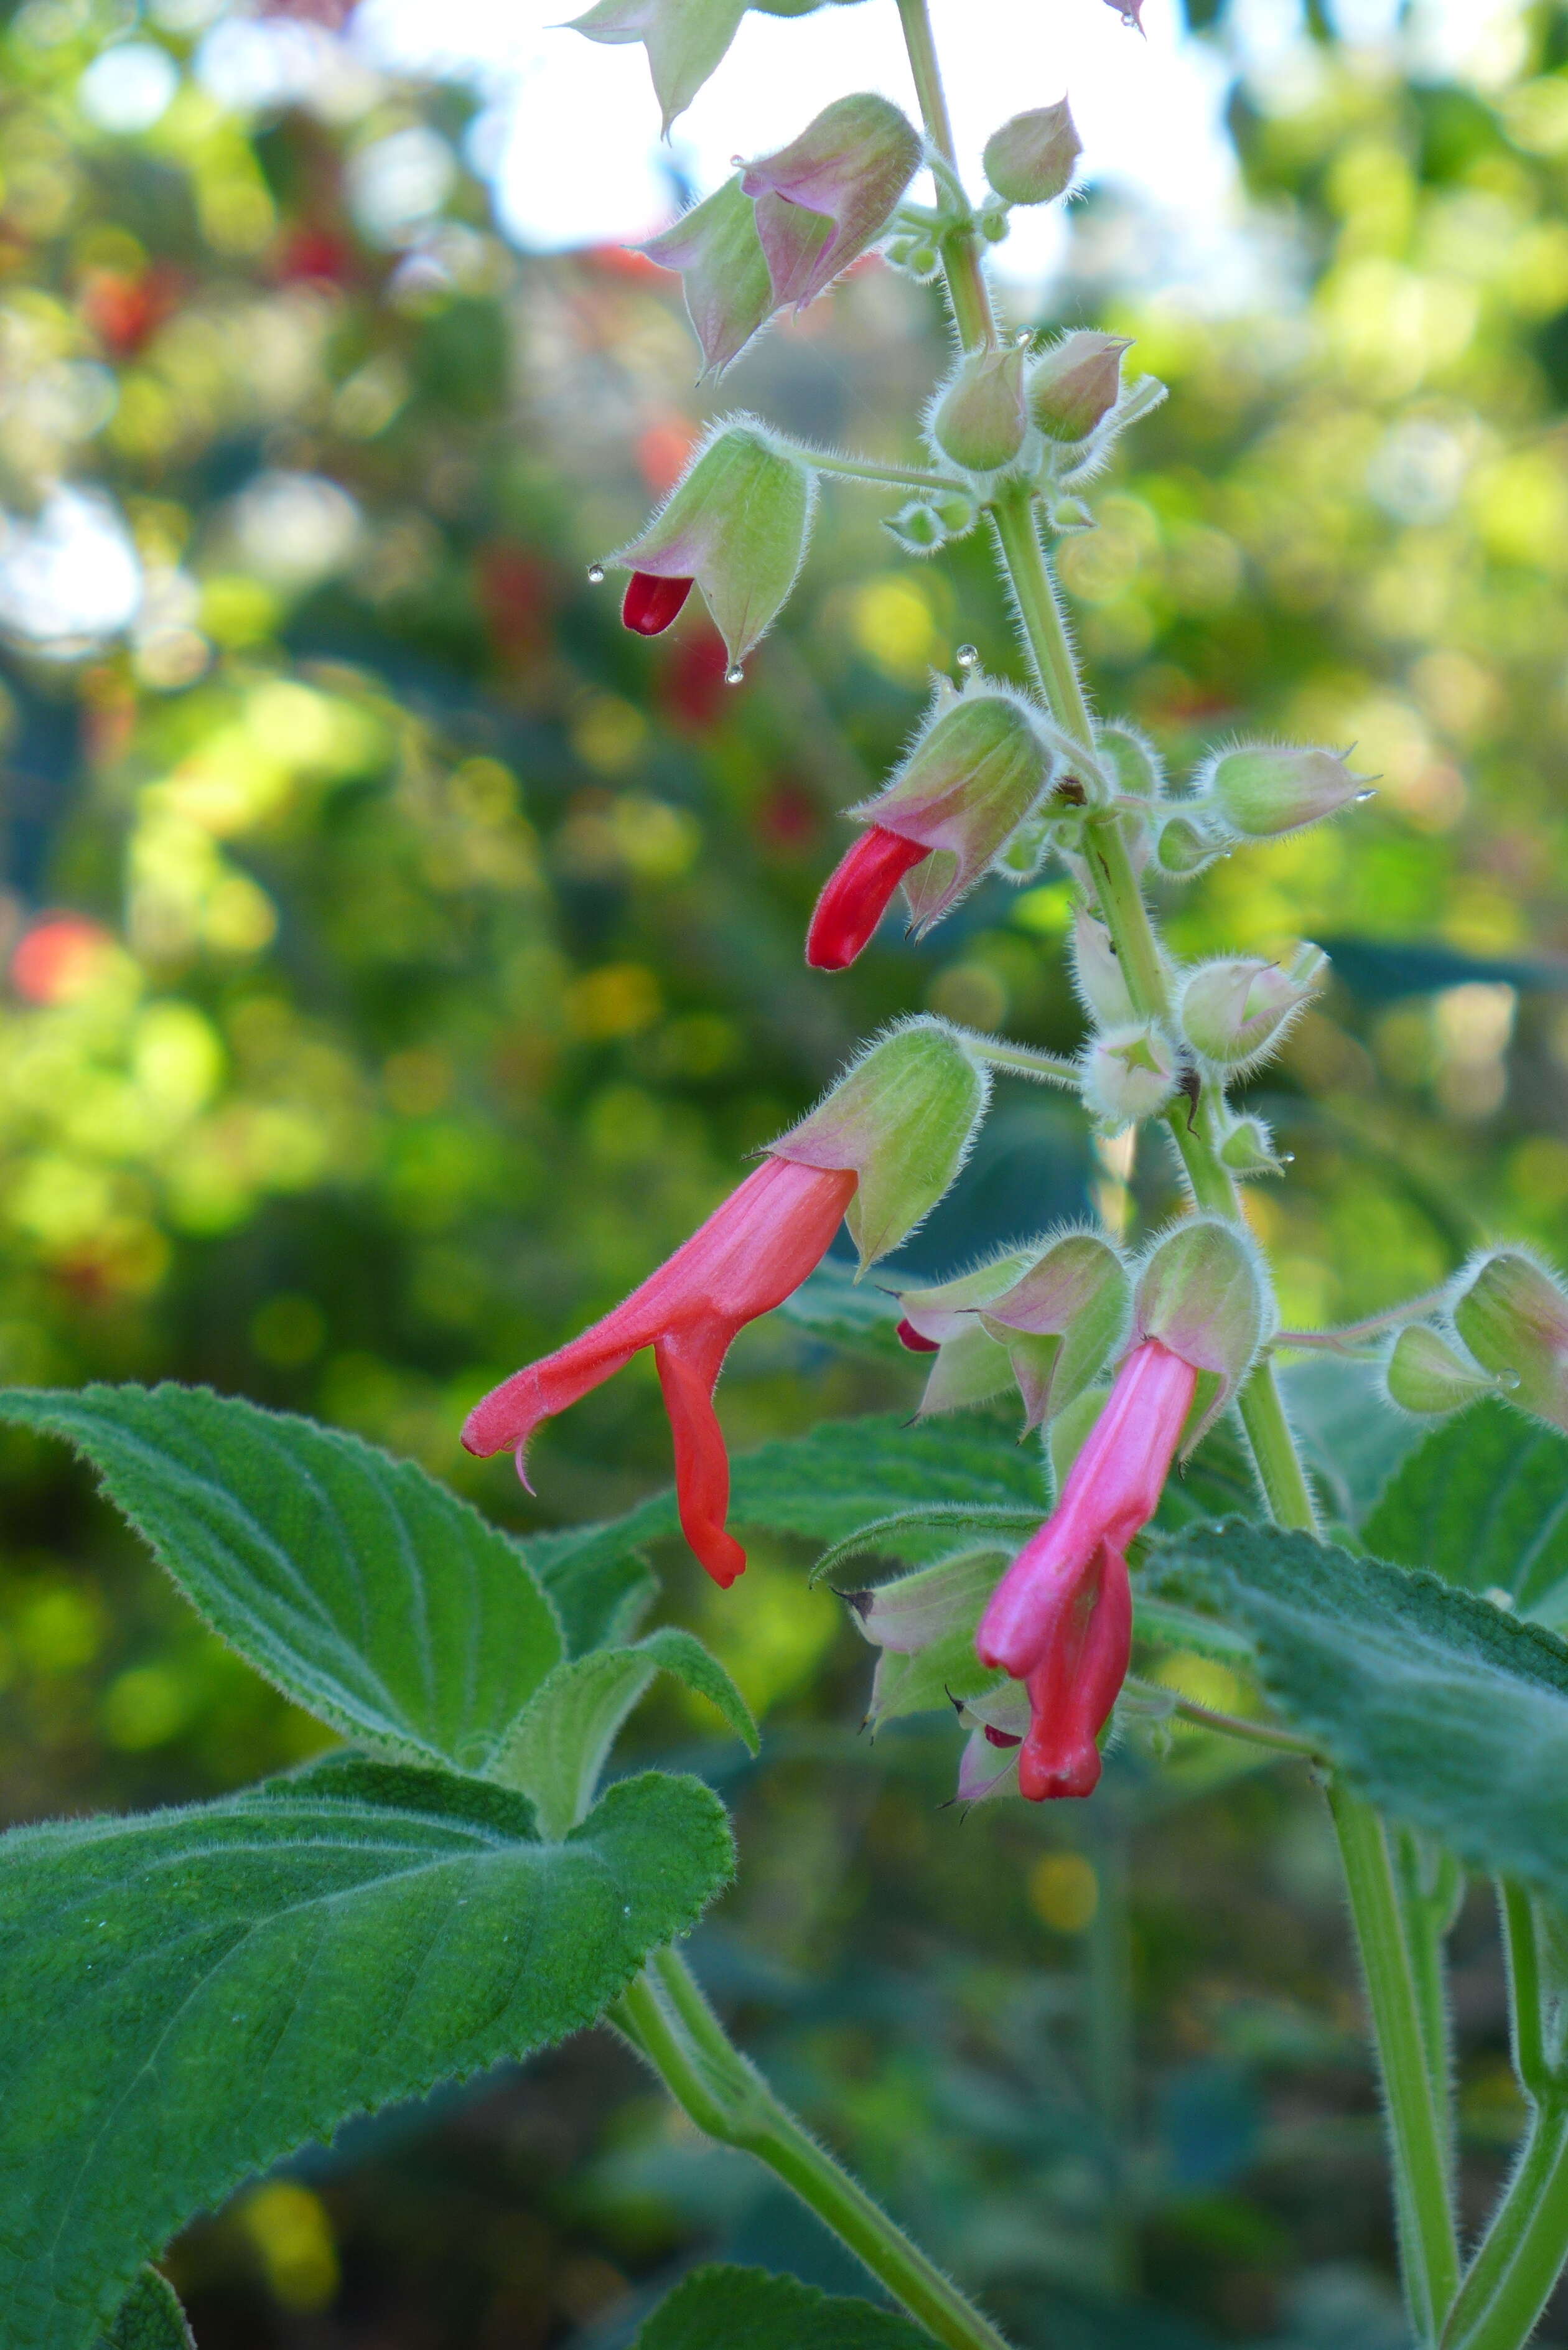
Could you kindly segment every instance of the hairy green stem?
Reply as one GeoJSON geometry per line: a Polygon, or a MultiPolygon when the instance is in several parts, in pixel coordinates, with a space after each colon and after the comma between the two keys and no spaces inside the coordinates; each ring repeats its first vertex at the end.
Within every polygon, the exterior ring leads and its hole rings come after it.
{"type": "Polygon", "coordinates": [[[962,1031],[964,1043],[973,1056],[996,1068],[1006,1070],[1041,1081],[1057,1084],[1076,1090],[1080,1083],[1082,1073],[1077,1061],[1038,1049],[988,1037],[971,1031],[962,1031]]]}
{"type": "Polygon", "coordinates": [[[1169,1700],[1169,1711],[1177,1718],[1227,1736],[1309,1761],[1321,1760],[1311,1741],[1276,1725],[1212,1709],[1129,1674],[1125,1686],[1136,1694],[1169,1700]]]}
{"type": "Polygon", "coordinates": [[[1421,1317],[1440,1305],[1449,1292],[1448,1283],[1355,1322],[1320,1331],[1279,1331],[1272,1341],[1273,1347],[1346,1351],[1397,1326],[1421,1317]]]}
{"type": "MultiPolygon", "coordinates": [[[[1407,2298],[1425,2343],[1434,2343],[1458,2285],[1458,2254],[1443,2139],[1428,2060],[1418,1998],[1382,1825],[1376,1815],[1341,1787],[1329,1791],[1369,1993],[1377,2057],[1388,2106],[1397,2210],[1407,2298]]],[[[989,509],[1003,576],[1012,593],[1040,690],[1059,729],[1084,752],[1089,782],[1099,786],[1093,723],[1040,534],[1033,491],[1022,482],[1006,485],[989,509]]],[[[1116,808],[1091,806],[1083,826],[1082,852],[1133,1003],[1146,1019],[1170,1017],[1167,970],[1116,808]]],[[[1237,1403],[1269,1511],[1281,1526],[1315,1533],[1314,1499],[1294,1442],[1267,1351],[1243,1385],[1237,1403]]],[[[1205,1086],[1195,1103],[1180,1096],[1166,1119],[1199,1209],[1244,1224],[1237,1187],[1219,1157],[1219,1104],[1205,1086]]],[[[995,340],[995,327],[972,229],[945,234],[940,246],[953,317],[965,347],[995,340]]],[[[954,145],[925,0],[898,0],[929,141],[950,161],[954,145]]],[[[1499,2341],[1466,2350],[1502,2350],[1499,2341]]]]}
{"type": "Polygon", "coordinates": [[[1003,2337],[785,2108],[756,2070],[732,2043],[679,1953],[670,1949],[658,1953],[608,2012],[608,2018],[658,2073],[677,2102],[704,2134],[759,2158],[827,2225],[901,2304],[949,2350],[1009,2350],[1003,2337]]]}
{"type": "Polygon", "coordinates": [[[1414,2331],[1422,2345],[1436,2344],[1459,2285],[1459,2255],[1443,2148],[1401,1906],[1383,1823],[1372,1808],[1337,1782],[1329,1787],[1329,1804],[1337,1834],[1361,1955],[1382,2077],[1394,2162],[1397,2209],[1408,2310],[1414,2331]]]}
{"type": "Polygon", "coordinates": [[[808,463],[817,471],[854,481],[963,494],[969,485],[960,478],[925,468],[888,464],[805,447],[801,452],[808,463]]]}
{"type": "Polygon", "coordinates": [[[1531,2120],[1518,2164],[1465,2279],[1442,2337],[1443,2350],[1516,2350],[1528,2339],[1556,2282],[1568,2250],[1568,2082],[1563,2078],[1561,2061],[1548,2046],[1545,2022],[1548,1990],[1535,1905],[1528,1890],[1504,1880],[1498,1888],[1509,1983],[1513,2068],[1532,2106],[1531,2120]]]}

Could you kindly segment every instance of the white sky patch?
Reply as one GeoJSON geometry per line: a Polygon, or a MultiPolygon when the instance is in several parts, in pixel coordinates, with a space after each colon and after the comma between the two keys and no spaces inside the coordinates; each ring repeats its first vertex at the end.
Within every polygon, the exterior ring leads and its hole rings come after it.
{"type": "MultiPolygon", "coordinates": [[[[748,12],[725,59],[661,148],[657,109],[641,46],[606,47],[560,26],[563,0],[449,0],[436,12],[423,0],[363,0],[355,36],[380,64],[475,78],[490,99],[475,155],[494,180],[503,225],[532,249],[639,241],[668,223],[676,206],[671,162],[699,196],[728,176],[734,154],[763,154],[787,142],[834,97],[878,89],[914,114],[914,94],[889,12],[873,5],[829,6],[796,20],[748,12]]],[[[1235,165],[1220,118],[1228,76],[1222,59],[1179,32],[1175,0],[1147,0],[1145,41],[1100,0],[938,0],[937,21],[962,168],[978,193],[982,144],[1003,115],[1068,96],[1085,144],[1085,173],[1143,192],[1205,245],[1237,217],[1235,165]]],[[[1033,282],[1048,272],[1063,247],[1060,207],[1014,213],[1012,234],[996,256],[1004,275],[1033,282]]]]}

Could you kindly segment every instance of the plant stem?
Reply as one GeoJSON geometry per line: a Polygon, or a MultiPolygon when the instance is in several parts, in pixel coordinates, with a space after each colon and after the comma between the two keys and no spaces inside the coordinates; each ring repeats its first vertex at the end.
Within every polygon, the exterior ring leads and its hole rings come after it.
{"type": "MultiPolygon", "coordinates": [[[[932,149],[948,165],[956,167],[955,144],[926,0],[898,0],[905,42],[926,133],[932,149]]],[[[941,236],[940,248],[955,321],[965,348],[995,340],[994,318],[972,225],[956,225],[941,236]]]]}
{"type": "Polygon", "coordinates": [[[609,2019],[653,2066],[682,2109],[704,2134],[761,2159],[822,2219],[909,2312],[950,2350],[1008,2350],[1004,2338],[910,2241],[778,2100],[752,2064],[735,2048],[679,1953],[660,1950],[609,2011],[609,2019]]]}
{"type": "Polygon", "coordinates": [[[1402,1913],[1383,1824],[1371,1808],[1337,1782],[1329,1787],[1328,1801],[1338,1837],[1360,1950],[1384,2087],[1393,2158],[1404,2277],[1412,2325],[1421,2344],[1436,2344],[1458,2287],[1459,2258],[1443,2149],[1402,1913]]]}
{"type": "MultiPolygon", "coordinates": [[[[1330,1788],[1330,1802],[1339,1836],[1369,1994],[1378,2061],[1388,2105],[1397,2210],[1407,2294],[1424,2342],[1434,2342],[1458,2285],[1458,2254],[1444,2149],[1404,1926],[1381,1822],[1344,1788],[1330,1788]]],[[[1006,485],[989,509],[1003,576],[1012,594],[1042,694],[1060,731],[1083,750],[1090,780],[1099,784],[1093,723],[1039,531],[1033,492],[1026,483],[1006,485]]],[[[1169,1020],[1171,1010],[1166,964],[1131,860],[1118,810],[1092,806],[1083,824],[1082,851],[1132,1003],[1144,1018],[1169,1020]]],[[[1315,1505],[1265,1350],[1236,1399],[1268,1509],[1280,1525],[1315,1534],[1315,1505]]],[[[1166,1119],[1199,1209],[1244,1225],[1238,1189],[1219,1156],[1218,1107],[1207,1086],[1192,1106],[1180,1097],[1166,1119]]],[[[956,327],[966,348],[994,340],[995,328],[973,230],[953,230],[940,240],[946,280],[956,327]]],[[[950,161],[954,154],[951,132],[926,0],[898,0],[928,139],[950,161]]],[[[1501,2340],[1467,2345],[1467,2350],[1502,2350],[1501,2340]]]]}
{"type": "Polygon", "coordinates": [[[1171,1700],[1170,1712],[1180,1719],[1221,1734],[1306,1760],[1322,1760],[1310,1741],[1281,1727],[1210,1708],[1128,1674],[1126,1688],[1137,1694],[1171,1700]]]}
{"type": "Polygon", "coordinates": [[[959,493],[967,492],[968,484],[960,478],[926,468],[882,463],[806,447],[801,452],[814,469],[854,481],[959,493]]]}
{"type": "Polygon", "coordinates": [[[1076,1061],[1039,1049],[1000,1041],[963,1030],[963,1041],[972,1055],[992,1066],[1049,1083],[1058,1084],[1075,1091],[1080,1087],[1082,1072],[1076,1061]]]}
{"type": "Polygon", "coordinates": [[[1443,1303],[1450,1284],[1443,1284],[1430,1291],[1355,1322],[1320,1331],[1279,1331],[1272,1342],[1275,1348],[1322,1348],[1342,1352],[1397,1326],[1419,1318],[1443,1303]]]}
{"type": "Polygon", "coordinates": [[[1523,1887],[1504,1879],[1498,1887],[1510,1991],[1511,2027],[1514,2069],[1532,2106],[1532,2117],[1520,2161],[1464,2281],[1441,2341],[1448,2350],[1516,2350],[1527,2340],[1560,2274],[1568,2241],[1568,2084],[1562,2076],[1560,2058],[1548,2047],[1545,2022],[1549,1999],[1534,1899],[1523,1887]]]}

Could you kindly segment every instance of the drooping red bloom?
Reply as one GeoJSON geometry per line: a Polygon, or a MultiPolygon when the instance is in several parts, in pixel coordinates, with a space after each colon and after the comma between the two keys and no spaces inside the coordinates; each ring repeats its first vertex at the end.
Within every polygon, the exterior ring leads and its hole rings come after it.
{"type": "Polygon", "coordinates": [[[869,941],[893,895],[905,875],[932,852],[928,847],[878,826],[872,826],[857,840],[826,884],[814,912],[807,937],[805,960],[812,968],[835,971],[848,968],[869,941]]]}
{"type": "Polygon", "coordinates": [[[622,620],[628,629],[648,636],[659,635],[670,628],[681,611],[695,582],[692,577],[667,577],[635,570],[629,578],[623,601],[622,620]]]}
{"type": "Polygon", "coordinates": [[[724,1357],[740,1328],[788,1297],[825,1256],[857,1185],[856,1172],[815,1169],[770,1155],[676,1253],[617,1309],[565,1347],[514,1374],[475,1406],[462,1432],[464,1448],[481,1457],[513,1449],[524,1481],[525,1447],[535,1427],[610,1378],[641,1349],[652,1346],[673,1437],[679,1513],[685,1536],[708,1574],[726,1588],[745,1567],[745,1551],[724,1529],[730,1482],[728,1456],[711,1398],[724,1357]]]}
{"type": "Polygon", "coordinates": [[[1032,1722],[1019,1759],[1021,1792],[1032,1800],[1092,1793],[1101,1769],[1096,1740],[1127,1672],[1131,1639],[1131,1598],[1126,1560],[1127,1546],[1152,1516],[1192,1404],[1198,1375],[1193,1367],[1156,1339],[1137,1346],[1121,1367],[1109,1398],[1065,1481],[1056,1510],[1014,1562],[992,1597],[979,1628],[976,1646],[982,1661],[1027,1682],[1032,1722]]]}

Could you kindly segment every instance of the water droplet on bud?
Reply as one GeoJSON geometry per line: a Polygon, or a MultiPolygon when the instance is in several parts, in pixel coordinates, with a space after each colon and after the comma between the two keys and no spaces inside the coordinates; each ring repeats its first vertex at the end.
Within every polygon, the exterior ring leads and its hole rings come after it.
{"type": "Polygon", "coordinates": [[[1355,804],[1365,804],[1377,796],[1376,790],[1371,787],[1355,794],[1355,804]]]}
{"type": "Polygon", "coordinates": [[[1030,344],[1033,338],[1033,329],[1024,328],[1017,331],[1013,338],[1015,347],[1023,348],[1030,344]]]}
{"type": "Polygon", "coordinates": [[[1278,1154],[1281,1165],[1290,1165],[1295,1162],[1295,1153],[1287,1151],[1278,1154]]]}
{"type": "Polygon", "coordinates": [[[966,643],[959,646],[955,657],[956,664],[961,670],[969,671],[978,664],[980,657],[978,650],[974,645],[966,643]]]}
{"type": "Polygon", "coordinates": [[[587,577],[590,585],[597,586],[605,580],[606,569],[603,564],[596,561],[589,564],[587,568],[587,577]]]}
{"type": "Polygon", "coordinates": [[[743,681],[744,672],[741,664],[735,662],[726,670],[724,682],[731,687],[739,686],[743,681]]]}

